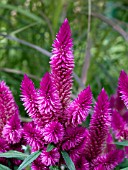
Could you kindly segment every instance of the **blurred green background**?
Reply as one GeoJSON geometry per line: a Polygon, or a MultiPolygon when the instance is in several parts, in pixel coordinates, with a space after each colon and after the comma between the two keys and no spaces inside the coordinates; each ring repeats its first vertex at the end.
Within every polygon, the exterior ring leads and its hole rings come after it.
{"type": "MultiPolygon", "coordinates": [[[[71,27],[74,44],[75,68],[74,72],[77,74],[85,86],[90,84],[95,99],[103,86],[110,96],[114,92],[117,86],[117,82],[120,70],[124,69],[128,73],[128,1],[126,0],[59,0],[1,0],[0,3],[0,80],[5,80],[10,87],[19,106],[22,116],[25,116],[22,104],[20,101],[20,85],[23,78],[23,72],[31,75],[36,87],[39,87],[39,80],[44,74],[46,72],[50,70],[49,63],[49,57],[43,53],[42,49],[46,50],[51,53],[52,47],[52,43],[59,28],[64,19],[68,18],[71,27]]],[[[76,95],[80,89],[79,83],[74,79],[73,94],[76,95]]]]}

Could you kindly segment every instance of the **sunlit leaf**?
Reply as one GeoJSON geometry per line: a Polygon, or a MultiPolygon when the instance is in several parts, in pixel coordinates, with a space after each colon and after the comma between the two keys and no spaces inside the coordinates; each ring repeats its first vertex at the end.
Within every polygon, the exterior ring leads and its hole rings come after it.
{"type": "Polygon", "coordinates": [[[21,152],[16,151],[12,150],[9,151],[4,153],[0,153],[0,157],[11,158],[16,158],[22,160],[24,160],[28,155],[21,152]]]}
{"type": "Polygon", "coordinates": [[[61,153],[64,159],[66,164],[69,169],[70,170],[75,170],[75,166],[68,154],[67,152],[63,151],[61,153]]]}
{"type": "Polygon", "coordinates": [[[17,170],[21,170],[25,168],[26,167],[36,159],[41,153],[41,151],[37,151],[33,153],[26,158],[22,163],[17,170]]]}

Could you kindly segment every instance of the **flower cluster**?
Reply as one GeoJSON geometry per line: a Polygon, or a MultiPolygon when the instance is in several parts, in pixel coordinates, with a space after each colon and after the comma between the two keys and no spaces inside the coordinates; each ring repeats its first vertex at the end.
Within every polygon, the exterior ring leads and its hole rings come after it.
{"type": "MultiPolygon", "coordinates": [[[[8,86],[6,85],[4,81],[0,82],[0,153],[3,152],[5,152],[9,150],[18,150],[22,151],[21,146],[22,141],[23,131],[20,120],[18,107],[15,102],[12,94],[8,86]]],[[[10,160],[12,168],[14,165],[18,165],[22,162],[15,159],[10,160]]],[[[1,163],[1,160],[3,164],[5,164],[7,163],[5,159],[1,158],[0,161],[1,163]]]]}
{"type": "Polygon", "coordinates": [[[46,169],[50,166],[55,165],[60,165],[63,161],[61,154],[60,154],[62,150],[66,151],[70,156],[74,163],[77,170],[83,170],[87,169],[91,170],[96,169],[108,169],[108,170],[112,169],[122,161],[124,157],[124,151],[116,149],[116,147],[113,143],[112,137],[110,133],[111,117],[110,103],[109,102],[108,97],[104,89],[100,93],[94,108],[94,112],[92,116],[89,128],[90,129],[80,126],[84,120],[85,121],[88,115],[91,108],[92,100],[92,94],[91,90],[89,86],[81,92],[75,100],[71,101],[72,77],[73,70],[74,66],[74,60],[72,48],[73,45],[71,37],[71,32],[69,24],[67,19],[65,19],[54,41],[53,46],[52,55],[50,63],[51,68],[51,72],[45,74],[41,81],[39,89],[35,89],[33,82],[25,75],[21,85],[22,100],[26,110],[30,117],[32,118],[33,122],[29,123],[25,126],[24,135],[27,142],[31,147],[33,152],[39,149],[43,150],[42,151],[41,155],[36,159],[32,165],[33,170],[37,170],[38,168],[36,164],[46,169]],[[55,148],[48,152],[47,151],[47,147],[50,143],[54,144],[55,148]]]}
{"type": "MultiPolygon", "coordinates": [[[[128,106],[128,75],[123,71],[121,72],[117,94],[111,97],[110,102],[106,92],[103,87],[100,93],[93,109],[92,104],[92,100],[93,98],[90,86],[86,87],[83,91],[81,91],[77,98],[71,101],[72,77],[74,65],[74,60],[72,47],[73,46],[70,27],[67,19],[65,19],[54,41],[53,45],[52,56],[50,60],[51,72],[44,75],[40,83],[39,89],[36,89],[31,79],[25,74],[21,86],[21,99],[26,110],[32,121],[27,123],[23,123],[23,128],[20,123],[18,108],[10,91],[3,81],[0,84],[0,136],[1,134],[0,143],[0,152],[5,152],[15,145],[21,143],[22,136],[31,149],[31,153],[40,150],[41,152],[40,156],[31,165],[32,170],[47,170],[51,166],[59,166],[65,163],[61,154],[61,151],[66,151],[74,163],[76,170],[112,170],[127,157],[127,146],[124,150],[118,149],[114,143],[114,139],[119,140],[128,139],[128,125],[126,120],[128,120],[128,113],[126,109],[128,106]],[[88,128],[83,127],[81,122],[85,121],[89,113],[91,116],[90,124],[88,128]],[[54,146],[49,152],[47,149],[50,144],[54,146]]],[[[1,162],[6,160],[0,159],[1,162]]]]}

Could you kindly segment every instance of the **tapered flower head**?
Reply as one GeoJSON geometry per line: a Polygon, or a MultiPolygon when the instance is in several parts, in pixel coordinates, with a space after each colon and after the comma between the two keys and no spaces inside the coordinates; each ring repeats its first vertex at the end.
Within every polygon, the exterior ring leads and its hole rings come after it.
{"type": "Polygon", "coordinates": [[[47,123],[43,131],[44,140],[47,142],[51,143],[52,142],[56,144],[57,143],[61,141],[62,141],[64,134],[64,129],[63,125],[60,124],[62,123],[60,123],[56,121],[57,122],[50,122],[48,125],[47,123]]]}
{"type": "Polygon", "coordinates": [[[51,70],[53,82],[53,86],[54,84],[58,92],[61,104],[64,110],[68,104],[70,100],[71,91],[72,85],[72,76],[74,65],[74,59],[72,51],[72,47],[73,45],[71,37],[71,32],[69,24],[67,19],[65,19],[60,29],[58,34],[56,35],[56,39],[54,40],[52,54],[51,60],[50,62],[51,66],[51,70]]]}
{"type": "Polygon", "coordinates": [[[97,169],[95,170],[101,170],[102,167],[103,169],[104,170],[112,170],[119,164],[123,161],[124,157],[124,151],[122,150],[114,150],[110,152],[109,153],[98,157],[94,160],[92,162],[92,168],[96,168],[97,166],[97,169]]]}
{"type": "Polygon", "coordinates": [[[63,140],[62,149],[65,150],[70,150],[70,149],[75,147],[79,145],[85,138],[87,134],[87,132],[85,128],[81,127],[77,127],[73,128],[74,127],[68,127],[66,130],[65,135],[63,140]]]}
{"type": "Polygon", "coordinates": [[[104,143],[106,140],[108,133],[108,132],[110,125],[110,118],[111,120],[109,105],[108,97],[104,89],[102,89],[102,90],[98,97],[97,103],[96,103],[90,124],[89,131],[89,135],[87,137],[87,141],[85,150],[86,156],[86,157],[89,161],[95,158],[102,153],[104,143]]]}
{"type": "Polygon", "coordinates": [[[122,100],[123,100],[128,110],[128,75],[122,70],[120,74],[120,75],[118,83],[119,92],[120,92],[122,100]]]}
{"type": "Polygon", "coordinates": [[[68,118],[69,119],[68,122],[70,125],[76,126],[86,120],[86,118],[88,115],[89,111],[91,107],[92,99],[92,95],[91,90],[89,85],[88,87],[81,92],[78,96],[79,97],[75,99],[69,106],[67,110],[68,118]]]}
{"type": "Polygon", "coordinates": [[[27,144],[31,146],[32,147],[32,151],[36,151],[43,148],[44,144],[43,134],[42,133],[41,129],[38,128],[37,125],[34,124],[34,122],[28,122],[30,123],[25,123],[24,126],[24,139],[26,140],[27,144]]]}
{"type": "Polygon", "coordinates": [[[45,124],[55,120],[57,120],[58,116],[58,113],[59,115],[61,109],[61,105],[58,94],[56,90],[53,86],[51,79],[51,75],[48,73],[46,73],[42,79],[40,83],[40,88],[38,92],[38,100],[39,110],[42,116],[42,122],[45,126],[45,124]]]}
{"type": "Polygon", "coordinates": [[[20,119],[18,113],[15,113],[7,122],[3,129],[2,136],[3,134],[3,136],[6,140],[7,141],[9,142],[7,143],[11,143],[15,144],[13,143],[18,143],[20,140],[22,136],[23,128],[22,130],[20,119]]]}
{"type": "Polygon", "coordinates": [[[9,88],[3,80],[1,83],[0,81],[0,135],[1,135],[4,125],[6,124],[10,117],[14,115],[17,111],[18,113],[18,108],[14,100],[12,93],[9,88]]]}
{"type": "Polygon", "coordinates": [[[59,161],[60,157],[60,155],[57,149],[58,148],[55,148],[53,149],[49,152],[48,152],[44,149],[41,154],[41,161],[44,165],[48,166],[55,165],[55,163],[57,163],[59,161]]]}
{"type": "Polygon", "coordinates": [[[41,116],[38,105],[38,97],[37,92],[34,86],[34,82],[33,84],[32,80],[29,79],[27,75],[24,75],[24,78],[21,84],[21,90],[22,96],[21,94],[21,99],[23,102],[23,104],[25,108],[26,111],[27,109],[27,112],[31,118],[35,121],[35,123],[41,126],[43,126],[42,114],[41,116]]]}

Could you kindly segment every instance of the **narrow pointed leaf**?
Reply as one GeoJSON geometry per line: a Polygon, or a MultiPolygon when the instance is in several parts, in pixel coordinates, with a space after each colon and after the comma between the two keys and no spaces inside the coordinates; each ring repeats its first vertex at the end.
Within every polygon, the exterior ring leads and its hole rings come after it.
{"type": "Polygon", "coordinates": [[[16,158],[22,160],[24,160],[27,156],[27,155],[21,152],[16,151],[13,150],[3,153],[0,154],[0,157],[11,158],[16,158]]]}
{"type": "Polygon", "coordinates": [[[47,148],[47,152],[49,152],[54,148],[56,147],[52,144],[48,144],[47,148]]]}
{"type": "Polygon", "coordinates": [[[128,141],[124,141],[120,142],[115,142],[116,145],[127,146],[128,146],[128,141]]]}
{"type": "Polygon", "coordinates": [[[63,151],[61,153],[64,159],[66,164],[69,169],[70,170],[76,170],[75,167],[74,163],[72,161],[67,152],[63,151]]]}
{"type": "Polygon", "coordinates": [[[36,159],[41,153],[41,151],[37,151],[33,153],[26,158],[22,163],[17,170],[21,170],[25,168],[26,167],[36,159]]]}
{"type": "Polygon", "coordinates": [[[0,165],[0,170],[12,170],[6,166],[5,166],[1,164],[0,165]]]}

